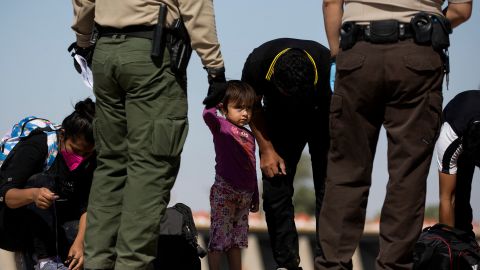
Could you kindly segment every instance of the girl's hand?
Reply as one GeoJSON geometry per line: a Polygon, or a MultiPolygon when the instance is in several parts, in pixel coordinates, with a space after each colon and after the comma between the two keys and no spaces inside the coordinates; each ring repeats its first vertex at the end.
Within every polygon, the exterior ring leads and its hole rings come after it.
{"type": "Polygon", "coordinates": [[[259,204],[257,201],[256,203],[252,203],[250,207],[250,212],[254,213],[259,211],[259,204]]]}
{"type": "Polygon", "coordinates": [[[83,253],[84,249],[83,242],[82,240],[76,239],[72,245],[69,251],[67,259],[64,264],[68,264],[68,268],[71,270],[79,270],[83,269],[84,259],[83,253]]]}
{"type": "Polygon", "coordinates": [[[33,200],[36,206],[41,209],[48,209],[58,197],[57,195],[56,195],[47,188],[41,187],[43,188],[36,188],[33,193],[33,200]]]}

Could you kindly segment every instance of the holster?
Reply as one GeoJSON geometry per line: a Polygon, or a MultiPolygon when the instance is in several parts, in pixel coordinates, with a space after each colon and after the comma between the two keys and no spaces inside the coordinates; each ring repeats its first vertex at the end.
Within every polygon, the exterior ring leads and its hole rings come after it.
{"type": "Polygon", "coordinates": [[[352,48],[356,42],[357,40],[358,32],[358,28],[355,27],[355,23],[353,22],[346,22],[342,25],[340,35],[341,36],[340,43],[340,48],[342,48],[342,50],[346,50],[352,48]]]}
{"type": "Polygon", "coordinates": [[[171,69],[175,74],[185,74],[192,52],[191,41],[187,30],[184,24],[182,19],[176,19],[168,30],[167,39],[167,47],[169,51],[170,55],[170,59],[171,69]]]}
{"type": "Polygon", "coordinates": [[[414,39],[417,44],[424,44],[426,45],[431,44],[434,49],[438,51],[447,49],[450,44],[449,40],[449,36],[452,32],[451,24],[445,17],[441,16],[428,14],[423,12],[420,12],[413,17],[410,23],[414,32],[414,39]]]}
{"type": "Polygon", "coordinates": [[[164,31],[165,21],[167,13],[167,9],[165,4],[161,3],[159,8],[159,12],[157,20],[157,23],[153,31],[152,42],[151,57],[153,62],[156,63],[161,62],[163,59],[163,54],[165,47],[165,40],[164,35],[165,35],[164,31]]]}
{"type": "Polygon", "coordinates": [[[435,50],[443,50],[447,49],[450,45],[449,39],[449,35],[452,33],[452,29],[451,24],[449,20],[442,16],[440,16],[432,15],[432,34],[431,38],[432,46],[435,50]]]}

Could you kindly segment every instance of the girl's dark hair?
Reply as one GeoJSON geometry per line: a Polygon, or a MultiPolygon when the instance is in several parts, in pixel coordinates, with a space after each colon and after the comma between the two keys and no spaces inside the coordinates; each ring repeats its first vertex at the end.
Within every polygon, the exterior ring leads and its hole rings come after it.
{"type": "Polygon", "coordinates": [[[244,82],[237,80],[231,80],[227,82],[227,87],[225,95],[222,101],[224,109],[227,109],[229,103],[238,104],[248,107],[252,107],[255,102],[256,98],[256,94],[253,88],[248,84],[244,82]]]}
{"type": "Polygon", "coordinates": [[[65,139],[70,138],[77,139],[79,136],[84,138],[86,142],[90,144],[94,144],[93,127],[93,121],[95,114],[95,103],[89,98],[86,99],[75,104],[75,110],[68,116],[63,120],[62,124],[62,128],[64,132],[65,139]]]}

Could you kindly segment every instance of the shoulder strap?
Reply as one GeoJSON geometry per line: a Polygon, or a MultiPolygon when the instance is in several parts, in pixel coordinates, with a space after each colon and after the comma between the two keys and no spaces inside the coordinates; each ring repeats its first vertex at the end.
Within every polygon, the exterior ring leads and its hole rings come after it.
{"type": "Polygon", "coordinates": [[[184,232],[187,239],[190,242],[196,246],[197,242],[196,238],[198,234],[196,228],[193,218],[193,215],[191,210],[189,207],[182,203],[177,203],[174,207],[175,209],[183,215],[184,221],[184,232]]]}
{"type": "Polygon", "coordinates": [[[51,131],[49,132],[45,132],[47,135],[47,142],[48,152],[46,160],[44,164],[44,169],[45,171],[49,169],[53,164],[58,153],[58,146],[57,135],[56,131],[51,131]]]}

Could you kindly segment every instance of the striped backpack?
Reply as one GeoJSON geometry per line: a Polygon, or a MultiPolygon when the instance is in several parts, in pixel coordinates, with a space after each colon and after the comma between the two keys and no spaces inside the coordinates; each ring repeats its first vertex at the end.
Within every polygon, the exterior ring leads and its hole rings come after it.
{"type": "Polygon", "coordinates": [[[19,121],[19,122],[14,125],[10,131],[0,140],[0,167],[7,158],[9,154],[13,151],[15,146],[23,139],[29,136],[33,131],[38,129],[42,132],[44,132],[47,136],[48,155],[47,156],[44,165],[44,170],[48,170],[52,165],[58,152],[57,135],[56,131],[58,130],[59,126],[57,126],[48,120],[40,118],[33,116],[29,116],[19,121]]]}

